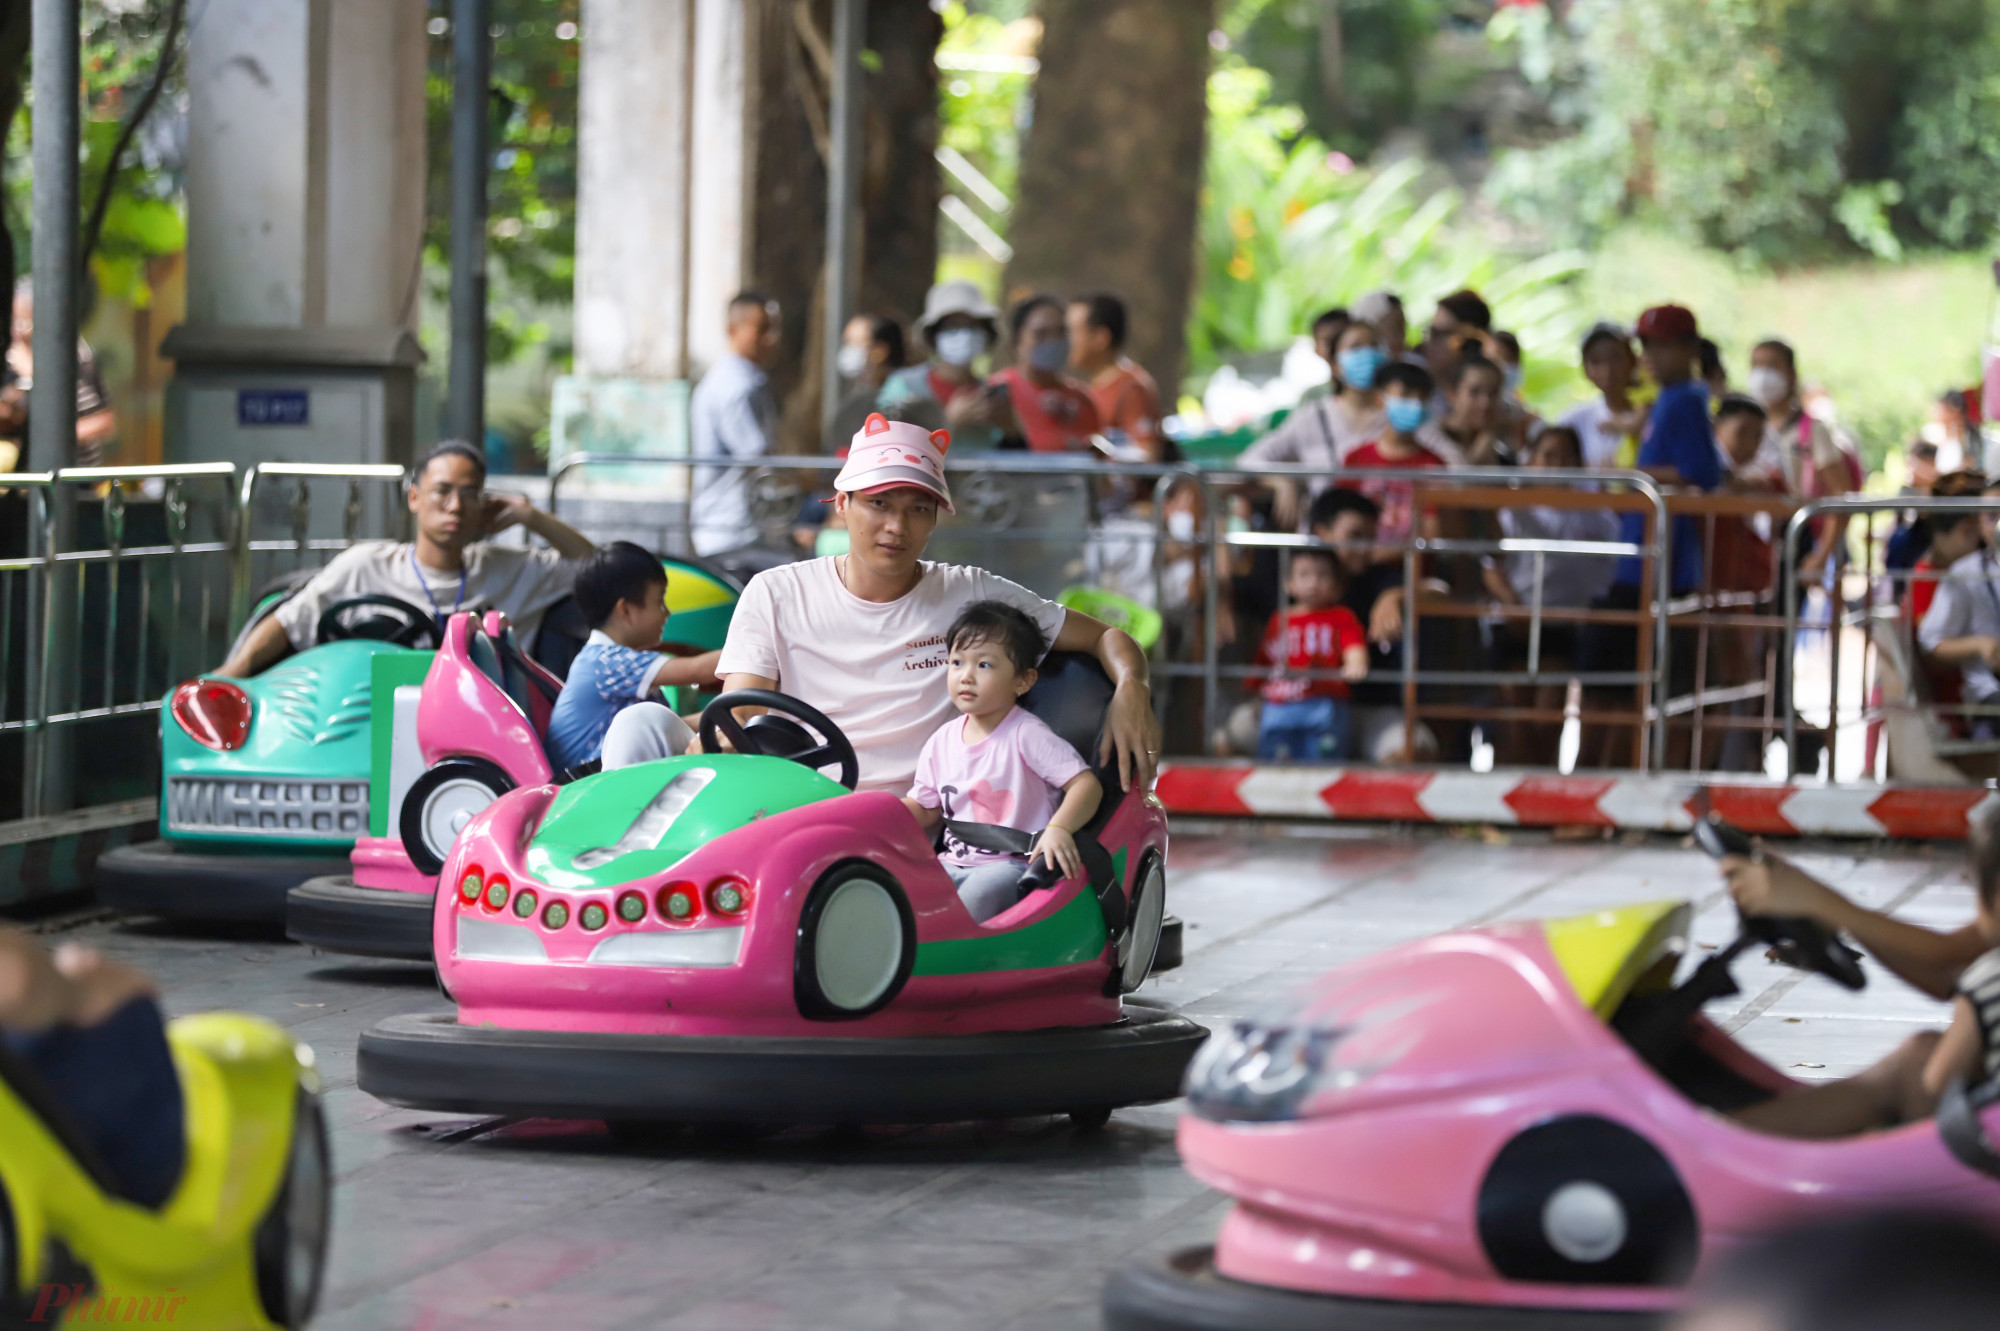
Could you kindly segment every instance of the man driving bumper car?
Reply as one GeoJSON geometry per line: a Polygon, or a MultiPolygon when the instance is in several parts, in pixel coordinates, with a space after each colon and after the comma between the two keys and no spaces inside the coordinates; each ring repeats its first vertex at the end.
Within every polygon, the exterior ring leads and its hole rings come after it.
{"type": "Polygon", "coordinates": [[[216,674],[178,685],[162,709],[161,839],[111,851],[99,860],[97,880],[101,898],[121,910],[180,918],[282,922],[287,891],[309,878],[346,872],[348,852],[368,824],[370,660],[381,653],[435,648],[450,612],[488,604],[531,626],[568,595],[577,562],[595,548],[580,534],[516,496],[487,495],[483,459],[470,445],[440,444],[415,469],[405,497],[416,527],[415,541],[358,543],[295,589],[265,602],[216,674]],[[517,524],[541,535],[551,548],[530,550],[484,540],[517,524]]]}

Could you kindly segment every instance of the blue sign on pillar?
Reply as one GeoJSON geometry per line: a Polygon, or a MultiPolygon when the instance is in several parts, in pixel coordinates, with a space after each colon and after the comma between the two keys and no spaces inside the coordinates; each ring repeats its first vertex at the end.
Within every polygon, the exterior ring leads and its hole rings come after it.
{"type": "Polygon", "coordinates": [[[303,389],[242,389],[237,394],[238,424],[242,427],[302,427],[309,424],[309,392],[303,389]]]}

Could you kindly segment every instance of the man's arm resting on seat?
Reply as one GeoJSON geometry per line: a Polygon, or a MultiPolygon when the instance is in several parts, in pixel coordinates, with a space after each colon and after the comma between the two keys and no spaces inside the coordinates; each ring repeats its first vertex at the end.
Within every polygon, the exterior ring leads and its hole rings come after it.
{"type": "Polygon", "coordinates": [[[1122,789],[1150,788],[1156,772],[1161,740],[1159,723],[1153,712],[1146,658],[1130,635],[1074,610],[1067,610],[1062,628],[1051,648],[1055,650],[1092,653],[1096,656],[1115,685],[1103,742],[1096,760],[1102,763],[1116,750],[1122,789]]]}
{"type": "MultiPolygon", "coordinates": [[[[726,676],[723,683],[723,693],[752,689],[777,691],[780,684],[777,680],[745,673],[737,673],[726,676]]],[[[764,712],[766,708],[751,706],[731,709],[740,723],[764,712]]],[[[691,754],[704,752],[698,733],[687,750],[691,754]]],[[[725,751],[731,751],[726,736],[718,735],[725,751]]]]}
{"type": "Polygon", "coordinates": [[[291,648],[289,635],[276,614],[266,616],[251,632],[236,651],[214,673],[233,678],[246,678],[257,673],[286,654],[291,648]]]}

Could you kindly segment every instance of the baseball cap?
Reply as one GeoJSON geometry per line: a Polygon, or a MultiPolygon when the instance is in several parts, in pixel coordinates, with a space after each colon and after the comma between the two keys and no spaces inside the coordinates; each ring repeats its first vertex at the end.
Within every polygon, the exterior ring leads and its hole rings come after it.
{"type": "Polygon", "coordinates": [[[1699,335],[1697,321],[1693,312],[1681,306],[1668,304],[1650,308],[1641,315],[1636,326],[1636,334],[1642,340],[1696,339],[1699,335]]]}
{"type": "Polygon", "coordinates": [[[955,512],[944,475],[944,459],[951,440],[946,430],[927,431],[912,423],[888,421],[881,413],[871,414],[851,442],[845,464],[833,483],[836,490],[851,493],[872,493],[908,486],[924,489],[937,496],[947,512],[955,512]]]}

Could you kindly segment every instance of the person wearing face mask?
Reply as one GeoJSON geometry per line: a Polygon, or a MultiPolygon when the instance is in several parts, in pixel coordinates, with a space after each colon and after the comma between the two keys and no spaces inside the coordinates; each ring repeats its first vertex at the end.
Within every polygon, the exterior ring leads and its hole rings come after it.
{"type": "MultiPolygon", "coordinates": [[[[1343,464],[1343,459],[1359,446],[1379,437],[1387,427],[1378,380],[1389,359],[1376,329],[1367,321],[1354,321],[1343,329],[1333,348],[1333,364],[1339,387],[1330,397],[1301,405],[1275,430],[1256,442],[1238,458],[1245,467],[1281,464],[1298,464],[1329,472],[1343,464]]],[[[1272,495],[1272,519],[1276,529],[1295,531],[1303,512],[1299,484],[1292,478],[1273,477],[1263,482],[1272,495]]],[[[1323,480],[1311,486],[1315,495],[1326,486],[1323,480]]]]}
{"type": "MultiPolygon", "coordinates": [[[[1766,436],[1782,467],[1787,493],[1801,499],[1833,497],[1858,489],[1864,474],[1854,442],[1829,422],[1817,419],[1805,410],[1799,389],[1794,349],[1784,341],[1772,337],[1754,347],[1747,382],[1750,395],[1765,407],[1769,417],[1766,436]]],[[[1822,582],[1827,566],[1841,552],[1846,519],[1814,519],[1808,527],[1811,546],[1799,552],[1799,581],[1809,585],[1822,582]]]]}
{"type": "MultiPolygon", "coordinates": [[[[1341,461],[1345,468],[1399,470],[1446,467],[1445,461],[1419,443],[1418,436],[1429,414],[1428,404],[1434,390],[1430,374],[1420,367],[1401,362],[1384,366],[1376,377],[1382,389],[1386,425],[1379,437],[1357,446],[1341,461]]],[[[1340,481],[1342,487],[1358,490],[1376,502],[1380,509],[1378,533],[1384,548],[1378,552],[1378,560],[1402,561],[1402,546],[1410,540],[1415,522],[1412,483],[1406,479],[1340,481]]],[[[1434,514],[1424,517],[1424,535],[1436,536],[1434,514]]]]}
{"type": "Polygon", "coordinates": [[[1020,301],[1008,314],[1015,364],[991,376],[989,386],[1004,389],[1015,427],[1008,434],[1023,440],[1027,448],[1036,452],[1075,452],[1090,448],[1090,438],[1101,431],[1102,423],[1095,403],[1085,388],[1064,374],[1071,355],[1063,302],[1052,295],[1037,294],[1020,301]]]}
{"type": "Polygon", "coordinates": [[[836,367],[846,388],[823,446],[827,453],[837,453],[859,429],[873,410],[888,376],[905,366],[907,359],[904,332],[898,320],[878,315],[857,314],[847,323],[836,357],[836,367]]]}
{"type": "Polygon", "coordinates": [[[892,421],[905,421],[930,429],[949,428],[962,454],[999,445],[1007,414],[1000,394],[988,391],[974,364],[990,352],[998,339],[998,313],[972,282],[960,280],[937,284],[927,294],[924,311],[914,329],[931,353],[930,361],[889,373],[876,399],[876,408],[892,421]]]}

